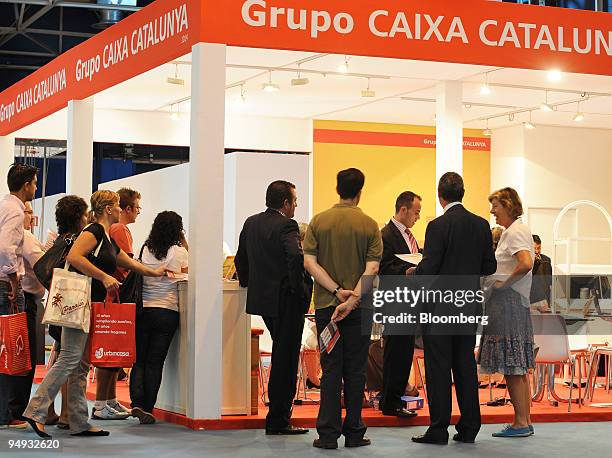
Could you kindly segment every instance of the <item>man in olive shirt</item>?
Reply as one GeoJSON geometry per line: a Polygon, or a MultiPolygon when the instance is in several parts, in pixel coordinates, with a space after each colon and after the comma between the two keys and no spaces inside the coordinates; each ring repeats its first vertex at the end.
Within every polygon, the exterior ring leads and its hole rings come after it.
{"type": "Polygon", "coordinates": [[[365,373],[371,332],[364,332],[361,322],[367,323],[366,330],[371,329],[372,310],[359,307],[363,276],[377,274],[383,249],[380,231],[376,222],[361,211],[358,206],[365,178],[360,170],[352,168],[337,173],[337,191],[340,197],[339,203],[327,210],[314,216],[309,226],[304,243],[305,267],[315,280],[315,291],[314,295],[316,324],[319,335],[332,320],[336,322],[341,335],[330,354],[323,350],[320,356],[323,375],[321,382],[321,395],[317,426],[319,437],[313,442],[313,447],[330,449],[337,448],[337,440],[341,434],[345,436],[345,446],[352,447],[370,445],[370,440],[364,435],[367,428],[362,419],[361,412],[366,378],[365,373]],[[343,390],[346,409],[346,417],[342,425],[341,404],[341,394],[343,390]]]}

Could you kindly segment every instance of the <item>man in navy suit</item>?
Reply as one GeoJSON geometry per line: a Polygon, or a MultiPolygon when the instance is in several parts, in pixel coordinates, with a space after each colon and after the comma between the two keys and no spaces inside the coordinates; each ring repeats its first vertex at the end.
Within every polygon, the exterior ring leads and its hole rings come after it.
{"type": "MultiPolygon", "coordinates": [[[[415,270],[416,275],[438,276],[447,283],[454,278],[468,276],[470,283],[462,286],[470,290],[479,290],[479,276],[494,274],[497,265],[493,248],[490,226],[486,220],[468,211],[461,203],[465,192],[463,180],[457,173],[447,172],[440,179],[438,187],[438,199],[445,213],[429,223],[426,230],[423,258],[415,270]]],[[[441,335],[424,329],[424,347],[426,371],[426,381],[431,423],[426,433],[412,438],[413,442],[435,444],[447,444],[452,407],[451,387],[453,379],[461,415],[453,439],[460,442],[473,443],[481,425],[476,363],[474,354],[475,342],[475,333],[460,335],[441,335]]]]}
{"type": "MultiPolygon", "coordinates": [[[[410,191],[404,191],[397,197],[395,207],[395,215],[381,231],[383,243],[383,253],[380,270],[380,275],[398,275],[405,276],[409,268],[415,266],[398,258],[395,254],[414,254],[419,252],[419,247],[411,229],[420,218],[421,204],[421,197],[410,191]]],[[[404,409],[401,398],[405,393],[409,378],[413,358],[415,335],[384,334],[384,341],[383,386],[381,404],[381,412],[385,415],[409,418],[416,416],[416,412],[404,409]]]]}

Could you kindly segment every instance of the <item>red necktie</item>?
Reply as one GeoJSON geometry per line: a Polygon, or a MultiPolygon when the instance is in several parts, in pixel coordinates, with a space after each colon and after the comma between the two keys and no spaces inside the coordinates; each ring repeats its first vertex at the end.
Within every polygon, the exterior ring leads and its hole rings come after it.
{"type": "Polygon", "coordinates": [[[405,232],[408,236],[409,243],[409,247],[412,255],[413,254],[418,253],[418,245],[416,239],[409,229],[407,228],[405,232]]]}

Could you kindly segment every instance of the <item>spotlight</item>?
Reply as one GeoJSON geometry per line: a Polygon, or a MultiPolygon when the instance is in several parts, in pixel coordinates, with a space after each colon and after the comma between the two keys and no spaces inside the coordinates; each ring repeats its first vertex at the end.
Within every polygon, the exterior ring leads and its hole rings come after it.
{"type": "Polygon", "coordinates": [[[277,84],[271,83],[265,83],[262,85],[262,89],[267,92],[276,92],[280,90],[280,88],[277,84]]]}
{"type": "Polygon", "coordinates": [[[480,90],[480,94],[483,95],[490,95],[491,93],[492,92],[488,82],[488,73],[486,73],[485,76],[485,81],[483,85],[481,86],[480,90]]]}
{"type": "Polygon", "coordinates": [[[493,134],[492,133],[491,129],[489,129],[489,119],[486,119],[486,127],[484,131],[483,130],[483,135],[489,137],[493,134]]]}
{"type": "Polygon", "coordinates": [[[533,130],[537,127],[532,123],[532,113],[530,110],[529,115],[529,121],[523,123],[524,127],[529,130],[533,130]]]}
{"type": "Polygon", "coordinates": [[[368,77],[368,82],[367,89],[361,91],[361,97],[367,98],[371,98],[376,97],[376,93],[374,90],[370,90],[370,80],[368,77]]]}
{"type": "Polygon", "coordinates": [[[178,77],[178,64],[175,64],[175,73],[174,77],[168,77],[167,79],[167,83],[181,86],[185,84],[185,83],[184,79],[178,77]]]}
{"type": "Polygon", "coordinates": [[[179,113],[177,112],[172,112],[170,115],[170,119],[174,121],[180,120],[179,119],[179,113]]]}
{"type": "Polygon", "coordinates": [[[550,104],[548,102],[548,91],[546,91],[545,94],[545,102],[540,105],[540,109],[543,111],[547,112],[551,112],[554,111],[554,107],[550,104]]]}
{"type": "Polygon", "coordinates": [[[265,82],[262,86],[262,89],[266,92],[276,92],[280,90],[280,88],[277,84],[273,83],[272,84],[271,75],[271,70],[269,73],[269,80],[266,84],[265,82]]]}
{"type": "Polygon", "coordinates": [[[345,56],[344,62],[339,65],[338,64],[337,70],[338,72],[343,73],[348,73],[349,69],[348,58],[349,57],[345,56]]]}
{"type": "Polygon", "coordinates": [[[549,71],[547,76],[550,81],[554,81],[557,82],[561,80],[562,79],[562,75],[561,71],[557,70],[552,70],[550,71],[549,71]]]}
{"type": "Polygon", "coordinates": [[[580,110],[580,102],[578,102],[577,107],[577,112],[574,116],[572,121],[579,122],[583,121],[585,117],[583,113],[580,110]]]}

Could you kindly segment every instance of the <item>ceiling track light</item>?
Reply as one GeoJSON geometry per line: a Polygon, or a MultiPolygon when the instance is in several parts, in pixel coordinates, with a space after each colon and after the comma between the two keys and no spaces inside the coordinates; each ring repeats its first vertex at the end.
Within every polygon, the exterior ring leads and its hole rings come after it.
{"type": "Polygon", "coordinates": [[[345,55],[344,62],[339,65],[338,64],[337,70],[338,72],[343,73],[348,73],[349,69],[348,57],[346,56],[345,55]]]}
{"type": "Polygon", "coordinates": [[[554,106],[548,103],[548,91],[545,91],[545,102],[540,105],[540,109],[543,111],[550,112],[554,111],[554,106]]]}
{"type": "Polygon", "coordinates": [[[174,109],[175,105],[173,103],[170,108],[171,108],[171,112],[170,117],[171,120],[175,121],[179,120],[179,107],[177,103],[176,106],[176,112],[174,109]]]}
{"type": "Polygon", "coordinates": [[[483,135],[489,137],[492,135],[492,131],[489,128],[489,120],[487,117],[486,122],[486,127],[484,131],[483,130],[483,135]]]}
{"type": "Polygon", "coordinates": [[[577,113],[573,116],[572,120],[575,122],[579,122],[583,121],[585,117],[583,113],[580,110],[580,102],[578,102],[577,105],[577,113]]]}
{"type": "Polygon", "coordinates": [[[376,93],[374,90],[370,90],[370,78],[368,78],[368,82],[367,89],[361,91],[361,97],[367,98],[371,98],[376,97],[376,93]]]}
{"type": "Polygon", "coordinates": [[[529,130],[533,130],[537,127],[532,123],[532,113],[533,112],[529,111],[529,121],[524,123],[524,127],[529,130]]]}
{"type": "Polygon", "coordinates": [[[489,72],[485,73],[485,81],[483,85],[481,86],[480,90],[480,94],[483,95],[490,95],[491,93],[492,92],[488,82],[488,76],[489,72]]]}
{"type": "Polygon", "coordinates": [[[175,73],[174,77],[168,77],[166,81],[170,84],[179,85],[181,86],[185,84],[185,83],[184,79],[180,78],[178,74],[178,64],[175,64],[175,73]]]}
{"type": "Polygon", "coordinates": [[[291,85],[294,86],[301,86],[309,84],[309,79],[307,78],[302,78],[300,72],[300,66],[298,63],[298,69],[297,76],[298,77],[291,80],[291,85]]]}
{"type": "Polygon", "coordinates": [[[273,83],[272,82],[271,75],[272,73],[270,69],[269,74],[269,80],[268,82],[263,84],[262,86],[262,90],[266,92],[277,92],[281,89],[280,88],[277,84],[273,83]]]}

